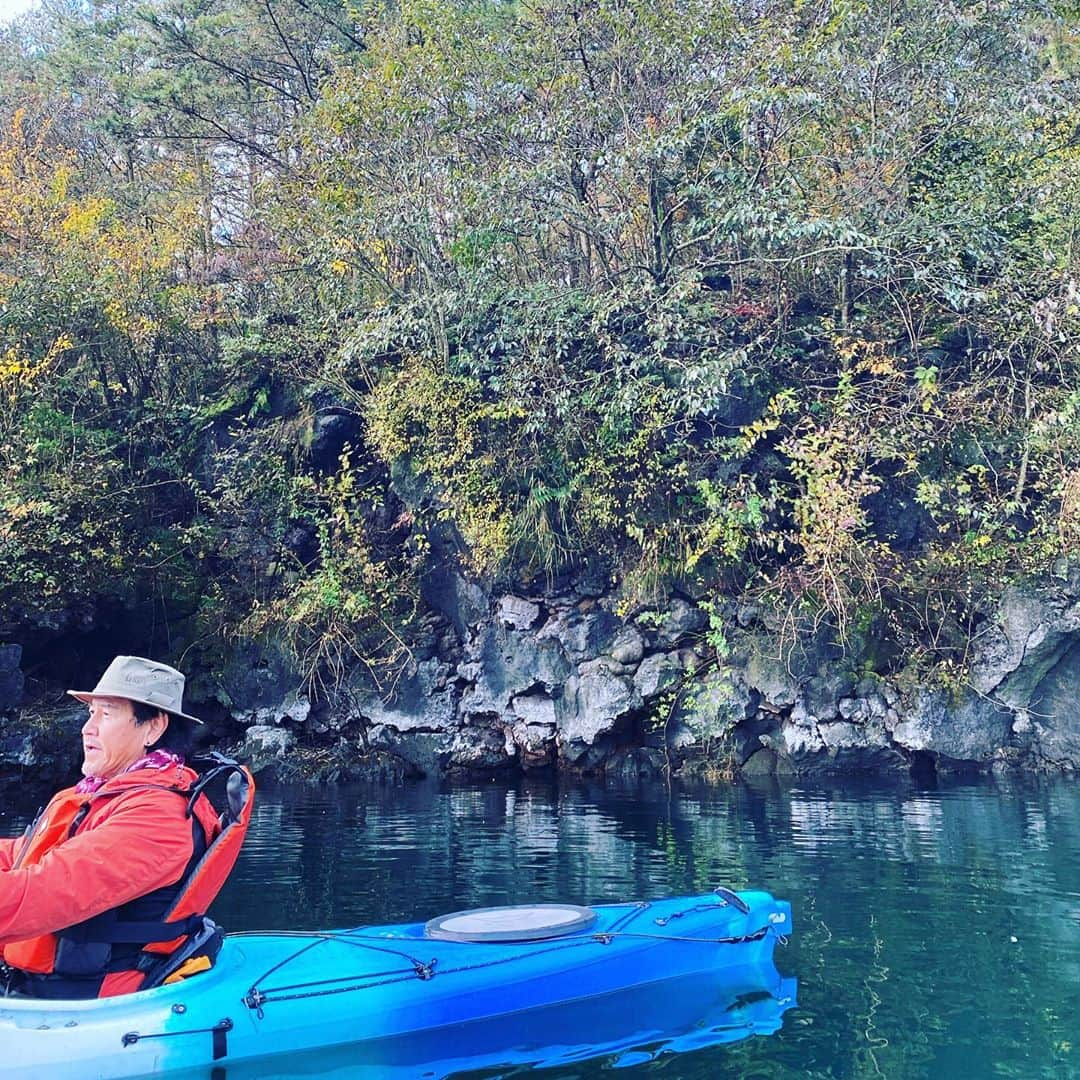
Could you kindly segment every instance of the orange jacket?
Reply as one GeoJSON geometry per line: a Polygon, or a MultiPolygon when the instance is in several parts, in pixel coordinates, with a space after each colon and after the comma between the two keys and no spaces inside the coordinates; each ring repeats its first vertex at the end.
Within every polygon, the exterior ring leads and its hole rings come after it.
{"type": "MultiPolygon", "coordinates": [[[[163,769],[139,769],[113,778],[95,792],[80,796],[72,787],[57,793],[24,838],[0,842],[0,943],[6,963],[26,971],[49,972],[55,948],[54,934],[180,880],[193,855],[192,821],[186,817],[187,799],[175,794],[191,787],[198,775],[183,765],[163,769]],[[73,835],[66,836],[76,804],[88,806],[73,835]]],[[[196,801],[195,813],[209,841],[217,825],[214,813],[205,797],[196,801]]]]}

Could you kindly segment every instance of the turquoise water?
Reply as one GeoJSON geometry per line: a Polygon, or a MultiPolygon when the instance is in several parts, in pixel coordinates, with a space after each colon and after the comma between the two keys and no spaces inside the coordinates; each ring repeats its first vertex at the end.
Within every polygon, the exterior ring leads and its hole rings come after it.
{"type": "MultiPolygon", "coordinates": [[[[719,884],[767,889],[793,904],[795,931],[789,946],[776,951],[777,968],[798,981],[798,1005],[784,1013],[778,1033],[676,1052],[630,1054],[525,1071],[531,1076],[601,1078],[617,1066],[621,1078],[785,1078],[789,1077],[992,1078],[1080,1077],[1080,782],[955,785],[934,790],[844,784],[829,789],[771,785],[692,790],[533,784],[450,788],[262,787],[247,850],[213,913],[227,928],[311,928],[418,920],[461,908],[533,901],[596,902],[702,891],[719,884]]],[[[22,818],[9,809],[0,828],[11,834],[22,818]]]]}

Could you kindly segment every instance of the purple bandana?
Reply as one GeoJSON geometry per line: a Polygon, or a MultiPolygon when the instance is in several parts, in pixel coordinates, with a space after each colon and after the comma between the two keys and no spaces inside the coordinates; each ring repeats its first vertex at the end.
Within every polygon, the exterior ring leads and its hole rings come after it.
{"type": "MultiPolygon", "coordinates": [[[[174,766],[181,766],[185,763],[183,757],[167,750],[159,749],[139,758],[123,771],[125,772],[141,769],[163,770],[174,766]]],[[[75,792],[82,794],[95,792],[111,778],[99,776],[86,776],[75,785],[75,792]]]]}

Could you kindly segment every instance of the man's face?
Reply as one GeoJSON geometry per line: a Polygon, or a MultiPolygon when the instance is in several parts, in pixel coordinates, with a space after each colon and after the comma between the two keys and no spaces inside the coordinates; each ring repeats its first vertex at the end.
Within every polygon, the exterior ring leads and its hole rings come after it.
{"type": "Polygon", "coordinates": [[[93,696],[89,703],[89,715],[81,730],[84,754],[82,769],[84,775],[110,777],[117,775],[144,754],[147,742],[153,742],[157,737],[152,730],[153,722],[136,726],[132,702],[125,698],[93,696]]]}

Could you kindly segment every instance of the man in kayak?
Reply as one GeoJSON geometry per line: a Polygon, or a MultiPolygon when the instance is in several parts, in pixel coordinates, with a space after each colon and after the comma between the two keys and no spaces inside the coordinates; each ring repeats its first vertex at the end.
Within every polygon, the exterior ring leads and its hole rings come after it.
{"type": "Polygon", "coordinates": [[[164,959],[203,930],[203,916],[235,860],[250,815],[252,786],[248,772],[233,762],[227,766],[245,778],[240,812],[219,816],[203,792],[199,774],[184,763],[198,719],[183,712],[184,675],[173,667],[140,657],[116,656],[92,691],[67,691],[90,708],[82,729],[83,777],[75,786],[58,792],[20,839],[0,839],[0,940],[8,991],[43,998],[107,997],[140,989],[164,959]]]}

